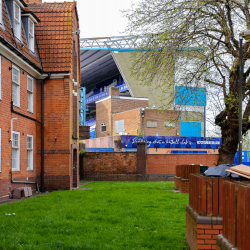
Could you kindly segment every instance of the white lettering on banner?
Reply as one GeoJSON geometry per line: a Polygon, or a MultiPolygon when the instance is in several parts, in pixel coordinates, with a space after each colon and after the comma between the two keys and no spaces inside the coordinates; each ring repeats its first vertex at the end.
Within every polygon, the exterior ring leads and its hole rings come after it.
{"type": "Polygon", "coordinates": [[[147,141],[143,138],[138,138],[136,137],[132,139],[132,143],[142,142],[146,142],[150,147],[151,143],[154,144],[158,144],[156,143],[161,144],[185,144],[185,145],[189,144],[191,145],[192,143],[193,142],[185,140],[183,139],[180,143],[180,140],[179,139],[173,140],[174,139],[164,141],[160,140],[156,141],[158,140],[152,141],[147,141]]]}
{"type": "Polygon", "coordinates": [[[218,141],[197,141],[197,144],[220,144],[220,142],[218,141]]]}

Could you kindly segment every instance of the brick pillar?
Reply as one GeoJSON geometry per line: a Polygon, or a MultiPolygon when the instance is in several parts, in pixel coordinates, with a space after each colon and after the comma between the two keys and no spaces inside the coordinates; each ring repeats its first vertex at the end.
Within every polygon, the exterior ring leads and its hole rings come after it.
{"type": "Polygon", "coordinates": [[[146,158],[147,160],[147,143],[145,142],[138,142],[137,145],[137,180],[146,181],[147,179],[146,158]]]}
{"type": "Polygon", "coordinates": [[[79,139],[82,140],[89,139],[90,137],[90,126],[79,126],[79,139]]]}

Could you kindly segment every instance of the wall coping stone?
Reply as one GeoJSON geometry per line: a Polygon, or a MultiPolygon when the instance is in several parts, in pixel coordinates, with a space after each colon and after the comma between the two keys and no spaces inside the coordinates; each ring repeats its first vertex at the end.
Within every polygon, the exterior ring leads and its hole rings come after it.
{"type": "Polygon", "coordinates": [[[183,182],[189,182],[189,179],[184,179],[179,177],[182,183],[183,182]]]}
{"type": "Polygon", "coordinates": [[[202,216],[198,215],[198,213],[194,211],[192,207],[188,204],[186,207],[186,210],[197,224],[219,225],[222,225],[222,217],[216,216],[202,216]]]}
{"type": "Polygon", "coordinates": [[[226,250],[237,250],[239,249],[235,247],[225,238],[224,237],[222,234],[219,234],[216,238],[216,243],[221,249],[226,250]]]}

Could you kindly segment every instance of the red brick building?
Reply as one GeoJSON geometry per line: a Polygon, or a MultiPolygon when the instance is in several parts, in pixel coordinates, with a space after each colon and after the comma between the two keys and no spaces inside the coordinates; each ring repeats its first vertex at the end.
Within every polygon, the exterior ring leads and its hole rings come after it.
{"type": "Polygon", "coordinates": [[[166,110],[162,111],[148,108],[148,98],[136,98],[119,96],[119,88],[111,87],[109,90],[109,97],[96,101],[96,133],[97,137],[114,136],[120,133],[133,135],[142,134],[140,135],[165,136],[173,136],[180,135],[180,111],[170,110],[166,110]]]}
{"type": "Polygon", "coordinates": [[[0,199],[8,199],[8,194],[13,188],[27,185],[35,189],[37,184],[41,190],[60,189],[71,189],[78,186],[78,108],[78,89],[80,81],[80,54],[79,37],[75,32],[79,27],[79,23],[76,2],[50,3],[44,3],[40,0],[0,0],[0,134],[0,199]]]}

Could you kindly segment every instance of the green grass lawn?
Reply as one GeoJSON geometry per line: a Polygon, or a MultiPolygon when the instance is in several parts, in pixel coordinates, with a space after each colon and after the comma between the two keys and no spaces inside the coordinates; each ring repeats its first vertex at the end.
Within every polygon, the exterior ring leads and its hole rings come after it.
{"type": "Polygon", "coordinates": [[[188,195],[176,193],[166,190],[173,190],[174,182],[93,182],[82,186],[91,190],[63,191],[52,192],[46,195],[24,200],[20,202],[7,204],[0,206],[0,250],[25,249],[35,250],[54,249],[86,249],[107,250],[112,249],[119,250],[126,249],[131,250],[160,249],[164,250],[169,249],[188,249],[185,240],[186,228],[185,230],[186,218],[185,207],[188,202],[188,195]]]}

